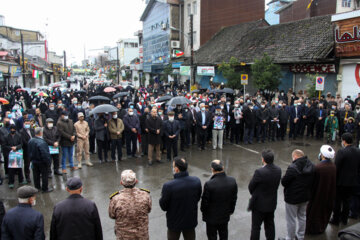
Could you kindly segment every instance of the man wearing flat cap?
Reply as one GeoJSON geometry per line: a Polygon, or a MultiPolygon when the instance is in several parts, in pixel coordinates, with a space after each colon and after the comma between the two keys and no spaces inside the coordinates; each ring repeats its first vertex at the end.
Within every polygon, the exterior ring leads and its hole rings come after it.
{"type": "Polygon", "coordinates": [[[77,177],[73,177],[68,180],[66,184],[66,189],[70,195],[68,198],[56,204],[53,212],[50,231],[50,240],[99,240],[103,239],[101,223],[97,208],[95,203],[81,196],[83,188],[81,179],[77,177]]]}
{"type": "Polygon", "coordinates": [[[306,230],[306,234],[321,234],[326,230],[334,205],[336,193],[336,167],[332,160],[335,155],[335,150],[331,146],[327,145],[323,145],[320,149],[318,160],[321,161],[315,167],[315,174],[311,192],[311,196],[307,207],[306,230]]]}
{"type": "Polygon", "coordinates": [[[148,240],[149,236],[148,228],[149,222],[148,214],[150,213],[152,204],[150,193],[148,190],[136,188],[135,186],[137,183],[136,174],[131,170],[124,170],[121,174],[121,180],[120,184],[125,188],[115,193],[110,196],[110,202],[108,211],[110,218],[115,219],[115,232],[117,240],[131,240],[135,239],[148,240]]]}
{"type": "Polygon", "coordinates": [[[6,213],[2,223],[1,232],[2,230],[1,238],[5,240],[8,239],[26,239],[43,240],[45,239],[44,228],[44,219],[42,214],[32,208],[36,203],[36,195],[35,195],[38,191],[37,189],[30,186],[25,186],[18,188],[17,193],[19,204],[14,208],[10,210],[6,213]]]}

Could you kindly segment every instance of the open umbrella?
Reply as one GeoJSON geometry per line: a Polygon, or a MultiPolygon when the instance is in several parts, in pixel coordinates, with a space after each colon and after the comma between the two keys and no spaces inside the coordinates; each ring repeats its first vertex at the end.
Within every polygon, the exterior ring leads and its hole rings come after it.
{"type": "Polygon", "coordinates": [[[57,88],[63,86],[59,84],[55,84],[51,87],[53,88],[57,88]]]}
{"type": "Polygon", "coordinates": [[[155,101],[157,102],[161,103],[159,102],[164,102],[168,101],[173,98],[172,96],[168,95],[160,97],[155,101]]]}
{"type": "Polygon", "coordinates": [[[106,87],[104,90],[104,92],[109,93],[111,92],[115,92],[117,90],[113,87],[106,87]]]}
{"type": "Polygon", "coordinates": [[[217,89],[217,91],[215,92],[219,93],[234,94],[234,90],[230,88],[226,88],[222,89],[217,89]]]}
{"type": "Polygon", "coordinates": [[[110,101],[112,100],[107,97],[99,95],[100,96],[94,96],[89,98],[89,101],[110,101]]]}
{"type": "Polygon", "coordinates": [[[113,99],[122,97],[127,96],[130,94],[127,92],[121,92],[116,94],[113,96],[113,99]]]}
{"type": "Polygon", "coordinates": [[[34,95],[36,96],[45,97],[49,97],[47,96],[49,95],[44,92],[39,92],[34,95]]]}
{"type": "Polygon", "coordinates": [[[15,91],[18,92],[26,92],[26,90],[22,88],[19,88],[15,91]]]}
{"type": "Polygon", "coordinates": [[[86,93],[86,91],[84,90],[77,90],[76,93],[86,93]]]}
{"type": "Polygon", "coordinates": [[[128,91],[129,91],[133,90],[133,87],[129,85],[124,89],[128,91]]]}
{"type": "Polygon", "coordinates": [[[39,92],[39,90],[34,88],[29,91],[33,92],[39,92]]]}
{"type": "Polygon", "coordinates": [[[103,113],[108,112],[108,113],[113,112],[117,112],[118,110],[117,108],[112,105],[108,104],[104,104],[100,105],[94,108],[92,111],[93,114],[103,113]]]}
{"type": "Polygon", "coordinates": [[[0,103],[5,104],[9,104],[9,101],[4,98],[0,98],[0,103]]]}
{"type": "Polygon", "coordinates": [[[193,102],[188,99],[182,96],[178,96],[180,97],[175,97],[171,99],[171,100],[166,103],[166,105],[179,105],[190,104],[193,102]]]}
{"type": "Polygon", "coordinates": [[[192,93],[199,93],[201,91],[197,89],[192,91],[190,92],[192,93]]]}

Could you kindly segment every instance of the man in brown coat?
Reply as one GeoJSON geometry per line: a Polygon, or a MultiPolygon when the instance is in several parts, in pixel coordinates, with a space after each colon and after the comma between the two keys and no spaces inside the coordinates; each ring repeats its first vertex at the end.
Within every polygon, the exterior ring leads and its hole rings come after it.
{"type": "Polygon", "coordinates": [[[110,133],[111,145],[111,157],[114,162],[115,160],[115,152],[117,149],[118,157],[118,161],[122,161],[122,133],[124,130],[124,126],[123,122],[118,116],[118,112],[113,112],[112,115],[112,119],[109,120],[108,127],[110,133]]]}
{"type": "Polygon", "coordinates": [[[138,181],[136,178],[136,174],[131,170],[124,170],[121,174],[121,180],[120,184],[124,186],[124,189],[116,192],[110,196],[110,203],[108,211],[110,218],[115,219],[115,232],[117,240],[135,240],[133,239],[149,240],[149,234],[148,230],[149,220],[148,215],[151,210],[152,203],[149,191],[144,189],[140,189],[135,187],[138,181]]]}
{"type": "Polygon", "coordinates": [[[156,150],[156,158],[157,162],[162,163],[161,160],[161,153],[160,149],[161,143],[161,137],[162,121],[160,117],[158,116],[156,107],[151,110],[151,116],[148,116],[145,122],[146,131],[148,132],[148,165],[152,165],[153,161],[152,154],[153,156],[153,151],[156,150]]]}

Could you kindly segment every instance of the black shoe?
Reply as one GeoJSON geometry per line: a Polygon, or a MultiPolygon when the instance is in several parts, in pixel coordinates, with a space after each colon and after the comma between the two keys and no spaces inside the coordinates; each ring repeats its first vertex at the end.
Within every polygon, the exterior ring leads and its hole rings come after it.
{"type": "Polygon", "coordinates": [[[163,164],[164,162],[160,160],[155,161],[160,164],[163,164]]]}
{"type": "Polygon", "coordinates": [[[43,189],[42,193],[48,193],[53,191],[55,189],[52,188],[48,188],[50,189],[44,190],[43,189]]]}
{"type": "Polygon", "coordinates": [[[55,170],[54,173],[54,175],[58,175],[61,176],[62,174],[63,173],[59,172],[59,170],[55,170]]]}
{"type": "Polygon", "coordinates": [[[339,221],[337,221],[333,218],[331,218],[329,222],[330,224],[334,225],[339,226],[339,221]]]}
{"type": "Polygon", "coordinates": [[[136,155],[132,155],[133,158],[138,158],[140,157],[136,155]]]}

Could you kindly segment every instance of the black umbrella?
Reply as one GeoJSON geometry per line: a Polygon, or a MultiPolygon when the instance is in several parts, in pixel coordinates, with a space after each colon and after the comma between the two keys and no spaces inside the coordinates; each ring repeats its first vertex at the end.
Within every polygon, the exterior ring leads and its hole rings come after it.
{"type": "Polygon", "coordinates": [[[100,105],[96,107],[92,110],[92,114],[95,114],[109,112],[107,113],[116,112],[119,110],[117,108],[112,105],[108,104],[104,104],[100,105]]]}
{"type": "Polygon", "coordinates": [[[164,96],[163,96],[157,99],[156,102],[164,102],[168,101],[173,98],[172,96],[168,95],[164,96]]]}
{"type": "Polygon", "coordinates": [[[129,85],[124,89],[128,91],[129,91],[133,90],[133,87],[129,85]]]}
{"type": "Polygon", "coordinates": [[[89,101],[111,101],[109,98],[104,96],[98,95],[99,96],[94,96],[90,98],[89,97],[89,101]]]}
{"type": "Polygon", "coordinates": [[[113,96],[113,99],[122,97],[127,96],[130,94],[127,92],[121,92],[116,94],[113,96]]]}
{"type": "Polygon", "coordinates": [[[230,88],[226,88],[222,89],[218,89],[216,92],[220,93],[233,94],[234,94],[234,90],[230,88]]]}
{"type": "Polygon", "coordinates": [[[175,97],[171,99],[171,100],[166,103],[166,105],[178,105],[189,104],[193,102],[188,99],[182,96],[178,96],[180,97],[175,97]]]}
{"type": "Polygon", "coordinates": [[[86,91],[84,90],[80,90],[76,91],[76,93],[86,93],[86,91]]]}

